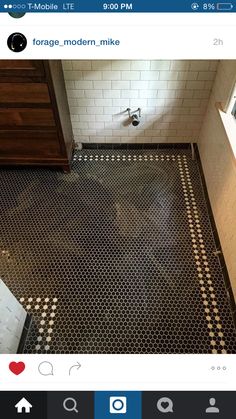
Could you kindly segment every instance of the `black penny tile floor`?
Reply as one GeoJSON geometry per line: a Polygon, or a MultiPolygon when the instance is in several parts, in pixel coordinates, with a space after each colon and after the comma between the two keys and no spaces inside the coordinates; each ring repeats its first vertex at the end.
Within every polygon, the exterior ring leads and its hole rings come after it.
{"type": "Polygon", "coordinates": [[[34,319],[25,347],[26,353],[236,353],[236,335],[232,312],[219,259],[215,254],[216,248],[197,160],[192,160],[189,149],[132,150],[92,150],[76,151],[70,175],[44,168],[24,168],[2,169],[0,173],[1,200],[0,205],[1,228],[0,235],[0,276],[34,319]]]}

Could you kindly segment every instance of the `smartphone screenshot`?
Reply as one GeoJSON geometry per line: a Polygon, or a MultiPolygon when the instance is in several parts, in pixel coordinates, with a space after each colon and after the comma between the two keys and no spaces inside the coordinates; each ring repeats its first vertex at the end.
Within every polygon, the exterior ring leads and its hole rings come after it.
{"type": "Polygon", "coordinates": [[[236,60],[236,2],[146,1],[47,1],[7,0],[0,3],[0,375],[0,418],[57,419],[180,419],[236,419],[236,60]]]}

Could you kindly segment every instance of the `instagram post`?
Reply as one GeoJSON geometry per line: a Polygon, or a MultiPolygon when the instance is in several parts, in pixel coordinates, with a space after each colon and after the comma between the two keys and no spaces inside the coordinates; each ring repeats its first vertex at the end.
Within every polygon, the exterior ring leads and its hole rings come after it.
{"type": "Polygon", "coordinates": [[[133,3],[27,3],[23,1],[15,4],[1,4],[2,42],[0,49],[0,360],[2,379],[0,390],[3,417],[50,419],[54,418],[103,419],[111,418],[144,419],[171,417],[180,419],[213,417],[231,419],[235,418],[236,364],[236,263],[236,59],[233,43],[235,32],[235,3],[182,3],[160,5],[133,3]]]}

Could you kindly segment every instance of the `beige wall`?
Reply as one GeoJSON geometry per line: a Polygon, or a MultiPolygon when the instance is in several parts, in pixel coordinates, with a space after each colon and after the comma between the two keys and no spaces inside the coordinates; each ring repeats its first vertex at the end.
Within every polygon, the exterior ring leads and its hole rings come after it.
{"type": "Polygon", "coordinates": [[[232,61],[221,61],[219,65],[217,75],[200,135],[199,144],[199,150],[213,212],[222,247],[234,293],[236,300],[236,160],[233,154],[232,149],[215,103],[221,101],[224,107],[227,103],[236,79],[236,60],[232,61]]]}
{"type": "Polygon", "coordinates": [[[167,143],[197,142],[202,122],[207,106],[216,72],[218,62],[213,60],[154,60],[150,61],[108,60],[71,60],[63,61],[63,65],[74,136],[76,142],[87,143],[167,143]],[[142,107],[142,116],[140,124],[136,127],[128,124],[128,114],[124,111],[129,107],[133,110],[142,107]]]}

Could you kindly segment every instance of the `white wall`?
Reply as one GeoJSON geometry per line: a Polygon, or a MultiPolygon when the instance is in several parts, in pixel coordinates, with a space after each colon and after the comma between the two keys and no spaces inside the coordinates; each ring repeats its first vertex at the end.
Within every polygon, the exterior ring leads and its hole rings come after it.
{"type": "Polygon", "coordinates": [[[0,280],[0,354],[8,353],[17,353],[18,348],[20,341],[26,318],[27,313],[21,305],[16,299],[1,279],[0,280]]]}
{"type": "MultiPolygon", "coordinates": [[[[199,149],[209,195],[222,247],[234,293],[236,300],[236,161],[231,146],[215,103],[220,101],[224,107],[228,102],[233,86],[236,80],[236,60],[230,61],[221,61],[218,70],[213,90],[201,132],[199,142],[199,149]]],[[[235,126],[235,142],[236,140],[236,124],[235,126]]]]}
{"type": "Polygon", "coordinates": [[[63,61],[63,66],[75,140],[84,143],[90,142],[125,143],[193,142],[197,141],[202,122],[206,109],[217,67],[217,61],[133,61],[100,61],[76,60],[74,61],[63,61]],[[128,119],[125,110],[129,107],[133,109],[142,108],[142,115],[141,122],[138,127],[127,125],[128,119]]]}

